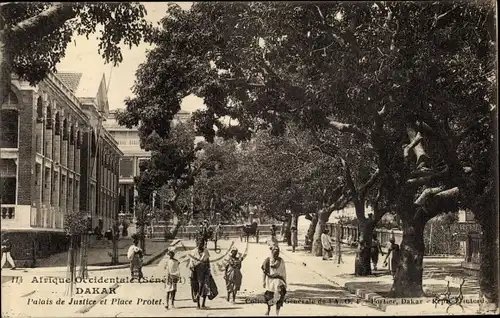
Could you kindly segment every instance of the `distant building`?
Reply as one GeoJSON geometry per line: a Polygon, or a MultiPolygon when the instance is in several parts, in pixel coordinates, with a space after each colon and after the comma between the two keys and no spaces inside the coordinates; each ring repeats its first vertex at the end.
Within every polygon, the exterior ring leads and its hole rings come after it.
{"type": "Polygon", "coordinates": [[[465,257],[461,265],[467,271],[472,274],[477,274],[479,270],[480,264],[481,231],[480,226],[475,220],[472,212],[468,211],[464,211],[460,210],[458,214],[459,218],[458,222],[455,227],[455,232],[460,243],[461,250],[465,257]]]}
{"type": "Polygon", "coordinates": [[[100,122],[105,119],[109,108],[104,75],[73,73],[51,74],[36,87],[13,78],[9,97],[1,108],[0,130],[1,134],[1,228],[3,237],[9,237],[14,244],[12,254],[19,266],[29,266],[36,260],[67,249],[65,226],[65,215],[73,211],[79,211],[92,221],[92,227],[98,227],[102,230],[110,227],[117,218],[118,179],[119,165],[122,154],[112,136],[104,129],[100,128],[100,122]]]}
{"type": "MultiPolygon", "coordinates": [[[[117,110],[110,111],[109,119],[103,124],[106,129],[117,142],[119,148],[124,154],[120,164],[119,181],[119,212],[133,216],[135,204],[135,193],[134,178],[140,174],[139,167],[141,161],[150,159],[151,153],[140,148],[140,140],[137,128],[127,128],[119,125],[116,119],[117,110]]],[[[177,113],[175,122],[180,121],[185,122],[191,118],[191,113],[182,110],[177,113]]]]}

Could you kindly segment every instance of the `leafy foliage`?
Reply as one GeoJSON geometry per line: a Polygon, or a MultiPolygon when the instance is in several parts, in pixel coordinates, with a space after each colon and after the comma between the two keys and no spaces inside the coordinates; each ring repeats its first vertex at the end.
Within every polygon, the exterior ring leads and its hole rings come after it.
{"type": "Polygon", "coordinates": [[[75,211],[71,210],[65,214],[64,221],[64,226],[65,232],[69,235],[76,235],[85,234],[88,230],[88,223],[87,216],[85,211],[75,211]]]}
{"type": "MultiPolygon", "coordinates": [[[[258,131],[270,129],[272,135],[284,135],[291,122],[312,133],[314,142],[333,158],[342,157],[347,167],[361,175],[357,182],[358,195],[370,194],[368,200],[375,209],[396,211],[403,223],[420,226],[439,213],[473,208],[478,219],[493,214],[494,161],[492,125],[496,119],[496,101],[493,97],[495,53],[494,33],[495,9],[489,1],[454,1],[450,2],[342,2],[308,3],[277,2],[225,3],[195,3],[188,12],[172,5],[163,22],[164,29],[153,36],[156,46],[136,74],[135,97],[127,105],[126,117],[128,125],[139,125],[145,133],[170,120],[178,110],[181,98],[191,94],[202,97],[207,107],[194,115],[197,131],[211,140],[216,136],[247,140],[258,131]],[[374,176],[374,187],[359,186],[369,175],[374,176]],[[223,119],[231,117],[237,125],[225,125],[223,119]],[[350,168],[352,162],[361,164],[350,168]]],[[[409,296],[420,289],[398,284],[395,290],[409,296]]],[[[160,132],[168,135],[168,127],[160,132]]]]}
{"type": "Polygon", "coordinates": [[[94,33],[100,32],[98,52],[102,55],[106,63],[112,62],[116,65],[121,62],[123,58],[119,44],[123,43],[130,47],[137,45],[144,39],[148,39],[152,31],[151,24],[145,20],[146,11],[143,5],[134,2],[110,3],[66,3],[62,4],[46,3],[10,2],[2,5],[2,16],[4,24],[2,30],[6,32],[6,37],[12,56],[12,70],[22,78],[27,80],[34,85],[44,78],[47,73],[56,71],[56,66],[64,56],[66,49],[74,34],[89,36],[94,33]]]}

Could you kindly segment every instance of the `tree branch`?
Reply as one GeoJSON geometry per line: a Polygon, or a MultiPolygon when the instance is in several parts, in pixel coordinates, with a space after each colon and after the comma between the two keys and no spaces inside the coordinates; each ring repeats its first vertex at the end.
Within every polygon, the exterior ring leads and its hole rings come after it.
{"type": "Polygon", "coordinates": [[[8,35],[18,43],[22,43],[29,40],[29,38],[42,38],[45,36],[54,32],[64,25],[65,22],[75,17],[77,12],[74,8],[74,3],[69,2],[67,3],[56,3],[48,9],[43,11],[38,14],[23,21],[12,27],[8,31],[8,35]]]}
{"type": "Polygon", "coordinates": [[[367,191],[371,188],[378,178],[380,174],[380,169],[377,169],[371,176],[367,182],[362,186],[360,190],[361,196],[362,197],[364,198],[366,195],[367,191]]]}
{"type": "Polygon", "coordinates": [[[431,182],[449,175],[449,169],[447,165],[442,171],[436,172],[424,177],[414,178],[407,180],[406,184],[408,185],[417,186],[428,184],[431,182]]]}
{"type": "Polygon", "coordinates": [[[421,140],[417,140],[419,139],[418,134],[413,128],[409,127],[407,127],[407,134],[410,141],[410,145],[414,145],[409,149],[412,149],[417,159],[416,161],[416,165],[420,168],[425,167],[427,163],[427,162],[430,158],[429,157],[425,151],[421,143],[421,140]]]}
{"type": "Polygon", "coordinates": [[[345,169],[346,177],[346,185],[352,193],[353,199],[355,201],[357,201],[358,197],[358,192],[354,183],[352,177],[349,166],[347,165],[346,161],[342,158],[341,157],[341,162],[345,169]]]}
{"type": "Polygon", "coordinates": [[[354,27],[352,21],[350,26],[351,30],[348,30],[341,34],[340,36],[335,33],[337,33],[335,28],[331,25],[327,24],[325,18],[320,9],[319,6],[315,5],[316,8],[323,24],[325,26],[332,31],[332,35],[335,39],[340,40],[340,39],[345,43],[339,43],[341,44],[348,43],[355,54],[358,56],[360,55],[361,51],[355,37],[353,32],[355,25],[354,27]]]}
{"type": "Polygon", "coordinates": [[[414,202],[415,205],[420,206],[425,206],[425,204],[430,196],[435,195],[441,192],[445,189],[442,185],[441,187],[428,188],[424,190],[421,194],[414,202]]]}
{"type": "Polygon", "coordinates": [[[409,155],[409,152],[421,142],[423,138],[419,131],[413,140],[412,140],[410,144],[406,145],[404,148],[404,156],[405,160],[409,155]]]}
{"type": "Polygon", "coordinates": [[[351,201],[352,197],[350,193],[344,193],[332,204],[328,207],[327,207],[325,211],[328,213],[345,208],[349,203],[351,201]]]}
{"type": "Polygon", "coordinates": [[[356,125],[350,124],[341,123],[336,121],[330,120],[329,125],[328,127],[332,128],[340,132],[345,133],[351,133],[357,136],[362,139],[368,139],[365,137],[367,137],[356,125]]]}

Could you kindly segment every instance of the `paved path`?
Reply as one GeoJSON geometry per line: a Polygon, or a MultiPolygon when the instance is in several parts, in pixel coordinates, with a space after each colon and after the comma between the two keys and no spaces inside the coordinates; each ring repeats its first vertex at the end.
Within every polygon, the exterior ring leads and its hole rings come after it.
{"type": "MultiPolygon", "coordinates": [[[[190,286],[187,280],[189,273],[184,262],[181,268],[182,280],[178,287],[176,308],[167,311],[164,307],[165,295],[163,283],[159,282],[139,283],[122,283],[116,286],[116,294],[107,295],[74,295],[71,305],[69,297],[64,297],[64,284],[57,285],[28,282],[29,277],[25,277],[22,284],[7,283],[7,293],[2,293],[2,310],[5,317],[81,317],[121,317],[134,316],[157,317],[194,316],[262,316],[267,306],[262,303],[253,303],[261,301],[263,292],[260,266],[269,253],[268,246],[261,244],[250,243],[247,258],[243,264],[243,285],[235,304],[229,303],[225,300],[226,294],[222,273],[215,271],[216,266],[212,266],[215,279],[219,289],[219,295],[212,301],[207,301],[208,310],[198,310],[190,295],[190,286]],[[96,305],[80,305],[85,302],[94,302],[97,298],[96,305]],[[64,305],[56,303],[58,299],[67,301],[64,305]],[[42,304],[51,300],[53,304],[42,304]]],[[[356,301],[358,299],[345,290],[329,282],[306,266],[291,259],[285,253],[283,257],[286,262],[289,286],[286,303],[280,314],[287,316],[320,315],[370,315],[379,316],[385,313],[356,301]],[[294,301],[303,303],[290,303],[294,301]]],[[[164,258],[159,264],[143,268],[144,274],[150,281],[155,278],[163,278],[164,258]]],[[[118,269],[109,271],[95,272],[93,277],[116,277],[124,279],[129,276],[129,269],[118,269]]],[[[76,286],[82,288],[98,288],[109,287],[112,284],[90,283],[76,286]]],[[[223,249],[220,255],[225,255],[230,243],[222,240],[223,249]]],[[[244,251],[245,243],[235,242],[240,251],[244,251]]],[[[177,257],[181,259],[186,252],[180,251],[177,257]]],[[[213,259],[219,256],[212,252],[213,259]]]]}

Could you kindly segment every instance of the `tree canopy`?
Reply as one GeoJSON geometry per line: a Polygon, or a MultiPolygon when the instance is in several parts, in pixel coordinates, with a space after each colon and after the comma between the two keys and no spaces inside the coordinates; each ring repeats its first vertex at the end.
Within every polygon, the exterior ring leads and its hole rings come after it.
{"type": "MultiPolygon", "coordinates": [[[[32,84],[36,84],[44,78],[48,72],[55,72],[57,65],[65,55],[66,49],[75,34],[89,36],[100,30],[98,53],[104,58],[106,63],[112,62],[116,65],[122,61],[120,42],[130,47],[138,45],[144,39],[148,40],[152,30],[151,25],[145,18],[147,12],[143,5],[136,2],[106,3],[78,3],[8,2],[1,5],[1,14],[0,31],[2,63],[2,80],[5,85],[9,85],[11,72],[17,74],[20,78],[28,81],[32,84]]],[[[5,88],[2,84],[2,99],[5,88]]]]}
{"type": "MultiPolygon", "coordinates": [[[[376,192],[372,203],[377,218],[389,209],[401,216],[404,231],[420,232],[427,221],[438,214],[459,209],[473,209],[478,220],[494,214],[491,191],[494,183],[493,140],[492,128],[497,112],[494,94],[495,11],[491,1],[454,1],[450,2],[343,2],[308,3],[276,2],[229,3],[195,3],[188,12],[172,5],[163,21],[163,29],[153,35],[156,45],[138,71],[134,91],[136,97],[127,101],[127,109],[121,121],[127,125],[138,125],[145,139],[155,130],[161,135],[169,135],[169,127],[165,126],[179,109],[181,99],[192,93],[203,98],[206,108],[193,114],[196,130],[210,141],[216,136],[247,140],[258,131],[270,129],[273,135],[283,135],[291,123],[311,133],[314,145],[333,158],[340,159],[346,171],[364,170],[367,175],[363,182],[345,181],[359,207],[369,191],[376,192]],[[350,158],[367,159],[364,169],[353,168],[350,158]],[[231,117],[236,124],[227,125],[224,120],[231,117]],[[477,207],[486,205],[491,207],[484,213],[477,207]]],[[[395,290],[407,295],[421,294],[418,278],[396,286],[395,290]]],[[[415,251],[424,251],[413,234],[402,244],[415,251]]],[[[419,274],[417,261],[405,270],[419,274]]],[[[396,281],[412,275],[402,271],[396,281]]],[[[408,256],[407,261],[419,258],[408,256]]]]}

